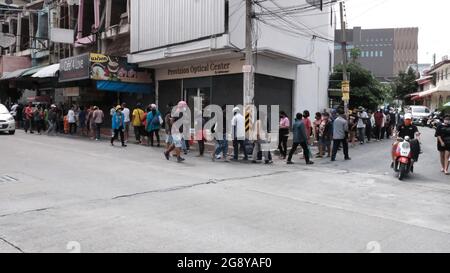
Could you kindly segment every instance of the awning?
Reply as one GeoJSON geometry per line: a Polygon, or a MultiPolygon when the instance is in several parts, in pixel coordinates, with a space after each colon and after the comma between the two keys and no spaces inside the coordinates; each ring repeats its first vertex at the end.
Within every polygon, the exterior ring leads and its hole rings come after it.
{"type": "Polygon", "coordinates": [[[136,93],[151,94],[154,90],[153,86],[148,84],[143,84],[129,83],[113,81],[96,81],[96,86],[98,90],[113,92],[130,93],[136,93]]]}
{"type": "Polygon", "coordinates": [[[423,99],[421,97],[417,95],[418,96],[414,96],[410,99],[413,101],[418,101],[423,99]]]}
{"type": "Polygon", "coordinates": [[[39,71],[32,75],[33,78],[49,78],[56,77],[57,74],[60,68],[60,64],[58,63],[59,64],[54,64],[43,68],[39,70],[39,71]]]}
{"type": "Polygon", "coordinates": [[[36,73],[43,68],[47,66],[37,66],[39,67],[34,67],[28,70],[20,76],[22,77],[26,77],[34,75],[36,73]]]}
{"type": "Polygon", "coordinates": [[[30,69],[31,68],[25,68],[27,69],[23,69],[17,70],[13,72],[8,73],[6,72],[0,79],[1,80],[7,80],[17,78],[23,75],[23,73],[24,73],[30,69]]]}
{"type": "Polygon", "coordinates": [[[421,98],[428,96],[438,91],[438,88],[433,88],[431,89],[426,91],[420,92],[418,96],[421,98]]]}
{"type": "Polygon", "coordinates": [[[447,86],[440,86],[433,88],[432,89],[421,92],[419,94],[420,97],[425,97],[433,94],[437,92],[450,92],[450,85],[445,85],[447,86]]]}

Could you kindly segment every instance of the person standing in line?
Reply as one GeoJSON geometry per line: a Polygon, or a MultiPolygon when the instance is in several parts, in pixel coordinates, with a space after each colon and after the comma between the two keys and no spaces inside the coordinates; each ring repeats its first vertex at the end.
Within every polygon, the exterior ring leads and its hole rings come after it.
{"type": "Polygon", "coordinates": [[[114,142],[119,136],[120,134],[120,140],[122,144],[122,147],[126,147],[124,135],[125,125],[125,116],[122,112],[122,109],[120,105],[118,105],[114,114],[112,118],[112,129],[114,134],[113,135],[111,139],[111,146],[114,146],[114,142]]]}
{"type": "Polygon", "coordinates": [[[87,110],[86,122],[86,126],[87,136],[92,139],[93,137],[93,133],[92,135],[93,129],[93,108],[91,105],[87,110]]]}
{"type": "Polygon", "coordinates": [[[228,162],[227,155],[228,157],[228,141],[226,127],[227,121],[226,114],[226,106],[225,104],[222,108],[223,113],[222,116],[222,131],[220,131],[218,123],[216,122],[211,131],[215,135],[216,143],[216,148],[212,155],[212,159],[213,161],[221,159],[223,157],[224,162],[228,162]]]}
{"type": "Polygon", "coordinates": [[[95,125],[95,139],[96,141],[100,141],[101,135],[101,128],[104,121],[104,115],[103,111],[96,106],[94,106],[93,121],[95,125]]]}
{"type": "Polygon", "coordinates": [[[41,107],[43,106],[38,106],[35,110],[33,114],[34,121],[35,127],[39,135],[41,135],[41,131],[43,130],[43,120],[44,120],[42,108],[41,107]]]}
{"type": "Polygon", "coordinates": [[[253,133],[253,139],[255,139],[253,152],[252,157],[253,158],[252,163],[258,163],[258,160],[262,160],[262,157],[264,157],[265,164],[273,164],[270,148],[269,141],[270,141],[269,136],[267,129],[263,122],[268,122],[265,112],[258,112],[258,117],[255,123],[253,133]]]}
{"type": "Polygon", "coordinates": [[[233,112],[234,116],[231,122],[232,129],[233,133],[233,139],[234,155],[233,160],[236,161],[239,159],[239,148],[243,149],[244,155],[244,160],[247,161],[248,159],[247,151],[245,147],[245,120],[238,107],[234,107],[233,112]]]}
{"type": "Polygon", "coordinates": [[[116,107],[117,106],[113,105],[110,110],[110,116],[113,117],[116,111],[116,107]]]}
{"type": "Polygon", "coordinates": [[[129,139],[130,124],[131,122],[130,114],[130,110],[131,109],[127,108],[127,104],[125,103],[126,102],[122,103],[122,113],[124,114],[125,118],[125,138],[125,143],[127,143],[129,139]]]}
{"type": "Polygon", "coordinates": [[[148,136],[151,147],[154,147],[154,137],[156,134],[157,146],[158,147],[160,147],[160,138],[159,131],[163,122],[161,115],[161,113],[157,110],[157,106],[153,103],[150,107],[150,111],[147,114],[147,126],[146,131],[148,132],[148,136]]]}
{"type": "Polygon", "coordinates": [[[333,136],[333,129],[329,114],[325,112],[325,113],[322,114],[322,121],[319,128],[319,153],[318,158],[323,158],[324,156],[325,150],[327,153],[327,157],[330,158],[331,156],[331,143],[333,136]]]}
{"type": "Polygon", "coordinates": [[[56,105],[51,105],[51,109],[48,112],[48,127],[47,134],[48,136],[53,135],[53,137],[56,133],[57,114],[56,111],[56,105]]]}
{"type": "Polygon", "coordinates": [[[186,160],[181,157],[182,139],[182,133],[179,129],[174,127],[173,124],[177,121],[182,118],[181,112],[183,107],[186,107],[184,103],[180,102],[178,105],[178,117],[172,117],[171,109],[170,107],[168,112],[165,117],[165,127],[167,139],[166,140],[166,150],[164,153],[166,160],[170,160],[170,156],[171,152],[175,151],[178,164],[186,160]]]}
{"type": "Polygon", "coordinates": [[[87,113],[84,106],[80,106],[80,110],[78,114],[79,128],[80,126],[81,134],[82,136],[86,136],[86,125],[87,113]]]}
{"type": "Polygon", "coordinates": [[[287,142],[289,137],[290,131],[290,121],[287,115],[284,111],[280,111],[279,135],[279,143],[278,148],[280,152],[280,159],[286,159],[287,155],[287,142]]]}
{"type": "Polygon", "coordinates": [[[320,125],[322,122],[322,114],[319,112],[318,111],[315,115],[315,119],[313,123],[313,129],[314,143],[317,143],[317,145],[319,148],[319,150],[316,156],[320,155],[320,151],[319,136],[320,125]]]}
{"type": "Polygon", "coordinates": [[[310,118],[310,112],[307,110],[306,109],[303,113],[303,118],[306,131],[307,141],[308,145],[312,144],[311,143],[312,128],[312,124],[310,118]]]}
{"type": "Polygon", "coordinates": [[[379,141],[381,140],[382,131],[384,120],[384,116],[381,109],[380,109],[374,114],[375,124],[375,130],[376,140],[379,141]]]}
{"type": "Polygon", "coordinates": [[[293,125],[293,147],[292,147],[288,157],[287,164],[292,165],[290,164],[295,164],[292,162],[292,158],[298,147],[299,146],[301,146],[303,150],[304,157],[307,165],[311,165],[315,163],[310,160],[310,151],[309,151],[307,142],[308,140],[307,134],[307,130],[305,124],[305,120],[302,114],[299,112],[296,116],[296,119],[293,125]]]}
{"type": "Polygon", "coordinates": [[[450,149],[450,115],[444,116],[444,120],[443,124],[439,125],[436,130],[435,137],[437,137],[437,147],[440,154],[441,170],[444,174],[449,175],[449,171],[450,149]]]}
{"type": "Polygon", "coordinates": [[[75,110],[75,106],[71,106],[73,107],[68,111],[67,117],[69,125],[69,134],[72,135],[76,134],[76,126],[77,128],[76,121],[75,110]]]}
{"type": "Polygon", "coordinates": [[[23,128],[23,112],[24,108],[22,104],[20,102],[16,110],[17,112],[17,114],[16,115],[18,124],[17,125],[18,127],[16,128],[20,129],[23,128]]]}
{"type": "Polygon", "coordinates": [[[349,158],[348,139],[349,125],[344,113],[343,109],[339,109],[338,112],[339,115],[333,124],[333,148],[331,161],[336,161],[336,157],[338,150],[339,147],[342,143],[345,160],[351,160],[350,156],[349,158]]]}
{"type": "Polygon", "coordinates": [[[28,131],[29,129],[30,133],[30,134],[34,134],[33,130],[34,116],[33,106],[31,102],[30,102],[26,108],[24,109],[25,127],[25,133],[29,132],[28,131]]]}
{"type": "Polygon", "coordinates": [[[359,107],[357,115],[357,123],[358,139],[361,145],[363,145],[365,142],[365,136],[367,123],[368,115],[366,111],[365,111],[363,107],[359,107]]]}
{"type": "Polygon", "coordinates": [[[132,116],[132,123],[134,130],[135,137],[137,144],[142,144],[142,139],[145,135],[145,128],[143,124],[144,115],[145,113],[142,109],[142,105],[141,103],[137,103],[136,107],[133,111],[132,116]]]}
{"type": "Polygon", "coordinates": [[[351,147],[355,147],[356,143],[357,125],[357,117],[353,111],[349,111],[349,121],[348,119],[349,125],[349,143],[351,143],[351,147]]]}

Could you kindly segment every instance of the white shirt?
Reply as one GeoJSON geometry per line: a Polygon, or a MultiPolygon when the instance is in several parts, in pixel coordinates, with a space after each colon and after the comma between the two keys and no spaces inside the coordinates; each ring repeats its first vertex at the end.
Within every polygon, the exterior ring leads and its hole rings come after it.
{"type": "Polygon", "coordinates": [[[128,108],[124,108],[122,112],[124,115],[125,116],[124,121],[126,123],[131,121],[130,118],[130,110],[128,108]]]}
{"type": "Polygon", "coordinates": [[[71,123],[76,123],[75,112],[73,110],[69,110],[68,113],[68,122],[71,123]]]}
{"type": "Polygon", "coordinates": [[[238,113],[233,117],[233,118],[231,122],[233,135],[232,134],[234,140],[235,136],[238,140],[245,140],[245,120],[242,114],[238,113]]]}
{"type": "Polygon", "coordinates": [[[363,112],[358,113],[358,119],[357,128],[364,128],[367,126],[364,123],[364,119],[368,119],[368,115],[365,111],[363,112]]]}

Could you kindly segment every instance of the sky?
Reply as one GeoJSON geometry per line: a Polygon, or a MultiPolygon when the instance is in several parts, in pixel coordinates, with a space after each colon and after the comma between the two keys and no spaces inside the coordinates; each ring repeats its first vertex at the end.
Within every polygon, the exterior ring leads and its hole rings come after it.
{"type": "Polygon", "coordinates": [[[384,28],[407,27],[419,27],[419,63],[432,63],[434,52],[437,56],[437,63],[441,60],[444,55],[450,55],[450,0],[429,0],[425,1],[421,0],[345,0],[348,27],[360,26],[363,28],[384,28]]]}

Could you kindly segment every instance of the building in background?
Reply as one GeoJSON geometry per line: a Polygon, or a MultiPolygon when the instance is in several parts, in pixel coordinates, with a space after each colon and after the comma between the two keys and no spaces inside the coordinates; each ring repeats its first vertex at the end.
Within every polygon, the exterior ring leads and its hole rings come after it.
{"type": "Polygon", "coordinates": [[[139,101],[150,103],[154,101],[153,71],[139,69],[135,65],[127,63],[126,57],[130,50],[130,18],[129,14],[130,0],[31,0],[27,1],[14,1],[10,6],[1,0],[0,6],[5,7],[1,12],[0,24],[1,28],[0,39],[1,50],[0,69],[0,100],[16,100],[19,95],[23,103],[41,98],[45,102],[88,105],[97,105],[105,110],[121,101],[125,101],[132,105],[139,101]]]}
{"type": "MultiPolygon", "coordinates": [[[[347,43],[349,58],[350,59],[351,50],[355,48],[360,49],[361,53],[357,61],[365,68],[372,72],[374,76],[382,81],[390,81],[397,76],[400,71],[405,71],[409,66],[418,64],[418,38],[419,28],[399,28],[377,29],[363,29],[360,27],[355,27],[347,32],[347,43]]],[[[336,29],[335,64],[342,63],[341,45],[342,41],[342,31],[336,29]]]]}
{"type": "MultiPolygon", "coordinates": [[[[128,57],[129,63],[137,63],[140,67],[155,69],[156,79],[157,101],[161,109],[165,110],[168,103],[175,103],[180,100],[186,100],[191,106],[195,97],[202,97],[203,104],[234,105],[243,104],[243,74],[245,39],[245,1],[237,0],[217,0],[185,1],[181,4],[175,1],[155,0],[133,0],[131,4],[131,52],[128,57]]],[[[333,65],[333,55],[335,20],[334,6],[320,1],[278,0],[280,1],[255,1],[255,14],[253,35],[255,68],[255,105],[278,105],[291,116],[296,112],[305,110],[318,111],[328,107],[328,81],[333,65]]]]}
{"type": "Polygon", "coordinates": [[[413,100],[421,102],[425,106],[429,107],[433,111],[442,107],[445,103],[450,102],[450,62],[447,56],[445,56],[442,61],[431,67],[431,69],[421,76],[417,81],[419,85],[419,92],[410,95],[413,100]]]}

